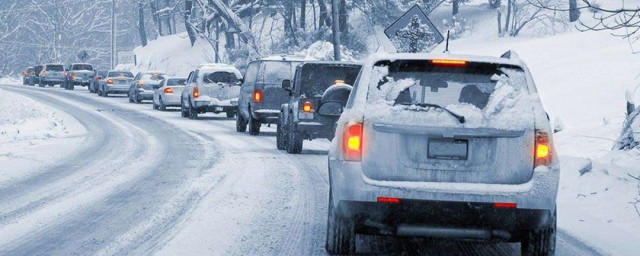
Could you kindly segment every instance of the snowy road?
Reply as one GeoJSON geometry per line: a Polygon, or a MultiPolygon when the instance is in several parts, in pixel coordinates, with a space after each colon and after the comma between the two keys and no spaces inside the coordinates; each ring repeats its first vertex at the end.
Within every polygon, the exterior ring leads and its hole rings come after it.
{"type": "MultiPolygon", "coordinates": [[[[253,137],[235,132],[235,121],[208,114],[198,121],[183,119],[177,111],[163,112],[153,111],[150,104],[129,104],[125,97],[100,98],[82,89],[70,92],[57,88],[39,88],[2,85],[3,89],[29,97],[50,106],[64,110],[86,127],[87,136],[84,142],[64,160],[24,179],[0,186],[0,255],[136,254],[195,255],[259,255],[272,254],[299,255],[324,254],[324,244],[328,188],[326,154],[329,143],[324,141],[306,142],[303,154],[294,156],[275,150],[275,128],[267,128],[261,136],[253,137]]],[[[496,245],[448,242],[417,239],[403,241],[367,237],[359,240],[360,253],[400,253],[431,255],[515,255],[520,251],[517,244],[500,244],[496,245]]],[[[558,255],[597,255],[597,251],[560,231],[558,243],[558,255]]]]}

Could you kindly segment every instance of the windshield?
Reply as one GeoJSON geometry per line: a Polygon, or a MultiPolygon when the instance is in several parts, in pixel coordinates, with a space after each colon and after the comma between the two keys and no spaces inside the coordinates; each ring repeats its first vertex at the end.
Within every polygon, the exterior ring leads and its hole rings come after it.
{"type": "Polygon", "coordinates": [[[269,85],[280,86],[283,80],[290,79],[288,80],[293,80],[293,76],[296,66],[301,62],[277,61],[268,61],[264,63],[262,75],[262,79],[264,83],[269,85]]]}
{"type": "Polygon", "coordinates": [[[120,77],[133,78],[133,74],[130,72],[109,72],[108,77],[120,77]]]}
{"type": "Polygon", "coordinates": [[[300,75],[300,80],[295,83],[300,88],[295,88],[298,93],[306,95],[308,97],[312,97],[316,95],[320,95],[329,87],[335,84],[337,80],[342,80],[345,84],[353,85],[357,76],[360,71],[361,67],[352,65],[350,66],[344,66],[321,64],[305,64],[302,69],[300,75]]]}
{"type": "Polygon", "coordinates": [[[149,73],[147,74],[143,74],[143,75],[140,80],[146,80],[159,81],[164,80],[164,74],[158,73],[149,73]]]}
{"type": "Polygon", "coordinates": [[[186,84],[186,78],[171,78],[173,79],[168,79],[166,85],[171,86],[187,85],[186,84]]]}
{"type": "Polygon", "coordinates": [[[83,70],[92,71],[93,69],[94,68],[90,65],[86,64],[76,64],[71,67],[71,70],[83,70]]]}
{"type": "Polygon", "coordinates": [[[47,65],[46,67],[46,71],[64,71],[64,67],[61,65],[47,65]]]}
{"type": "Polygon", "coordinates": [[[239,78],[234,73],[225,71],[219,71],[215,72],[209,73],[204,73],[203,78],[202,78],[204,83],[225,83],[230,84],[239,82],[239,78]]]}
{"type": "MultiPolygon", "coordinates": [[[[493,64],[477,63],[469,63],[465,66],[459,67],[435,66],[426,61],[419,61],[405,61],[381,62],[377,64],[377,68],[383,68],[387,74],[379,79],[375,87],[378,91],[386,90],[385,99],[395,105],[423,105],[434,104],[444,107],[454,104],[468,104],[483,110],[487,105],[492,94],[496,90],[496,85],[502,78],[524,80],[524,73],[519,67],[493,64]]],[[[512,84],[519,89],[521,83],[512,84]]]]}

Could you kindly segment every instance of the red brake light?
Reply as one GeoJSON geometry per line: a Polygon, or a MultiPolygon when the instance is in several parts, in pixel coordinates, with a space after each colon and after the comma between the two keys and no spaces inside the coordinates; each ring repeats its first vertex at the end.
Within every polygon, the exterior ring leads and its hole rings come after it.
{"type": "Polygon", "coordinates": [[[74,80],[76,76],[75,72],[74,74],[73,72],[71,75],[71,80],[74,80]]]}
{"type": "Polygon", "coordinates": [[[535,139],[534,166],[535,167],[542,165],[551,165],[552,153],[548,134],[544,132],[537,131],[535,139]]]}
{"type": "Polygon", "coordinates": [[[100,81],[101,79],[101,77],[96,77],[96,79],[95,77],[96,81],[100,81]]]}
{"type": "Polygon", "coordinates": [[[345,157],[345,160],[352,161],[360,161],[362,157],[363,130],[363,126],[362,123],[349,123],[345,128],[344,132],[343,141],[343,149],[345,157]]]}
{"type": "Polygon", "coordinates": [[[193,90],[193,94],[192,92],[193,98],[198,98],[199,96],[199,91],[198,87],[194,87],[193,90]]]}
{"type": "Polygon", "coordinates": [[[497,202],[495,203],[494,204],[494,208],[512,209],[513,209],[517,208],[517,204],[515,203],[497,202]]]}
{"type": "Polygon", "coordinates": [[[164,89],[164,93],[170,94],[174,92],[172,88],[168,87],[164,89]]]}
{"type": "Polygon", "coordinates": [[[455,67],[463,67],[467,65],[467,61],[465,60],[442,59],[441,59],[434,59],[430,61],[432,65],[436,66],[455,67]]]}
{"type": "Polygon", "coordinates": [[[106,84],[113,84],[113,80],[109,78],[109,79],[106,80],[106,84]]]}
{"type": "Polygon", "coordinates": [[[308,101],[307,101],[303,103],[303,107],[302,108],[304,112],[309,113],[311,112],[313,108],[312,107],[312,103],[308,101]]]}
{"type": "Polygon", "coordinates": [[[263,99],[263,95],[261,91],[259,90],[255,90],[253,94],[253,101],[256,103],[260,103],[262,100],[263,99]]]}
{"type": "Polygon", "coordinates": [[[400,203],[400,199],[399,198],[387,197],[377,197],[377,201],[378,203],[382,203],[399,204],[400,203]]]}
{"type": "Polygon", "coordinates": [[[28,72],[24,72],[23,75],[23,76],[27,77],[25,76],[28,76],[28,72]]]}

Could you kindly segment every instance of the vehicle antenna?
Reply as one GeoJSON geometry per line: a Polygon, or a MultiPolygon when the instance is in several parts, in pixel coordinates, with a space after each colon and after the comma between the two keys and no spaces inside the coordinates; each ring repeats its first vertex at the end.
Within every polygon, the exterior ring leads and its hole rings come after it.
{"type": "Polygon", "coordinates": [[[450,30],[447,30],[446,45],[446,47],[444,53],[449,53],[449,44],[450,30]]]}

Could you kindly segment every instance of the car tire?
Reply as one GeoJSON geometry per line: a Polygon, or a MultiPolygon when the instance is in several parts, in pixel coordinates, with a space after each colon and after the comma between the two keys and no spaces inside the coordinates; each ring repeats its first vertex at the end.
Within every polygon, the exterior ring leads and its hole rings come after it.
{"type": "Polygon", "coordinates": [[[45,83],[44,85],[41,81],[40,83],[39,81],[38,86],[42,88],[45,87],[45,83]]]}
{"type": "Polygon", "coordinates": [[[198,114],[196,109],[192,107],[191,102],[192,101],[189,101],[188,110],[188,115],[189,119],[196,120],[198,118],[198,114]]]}
{"type": "Polygon", "coordinates": [[[160,111],[164,111],[168,110],[166,108],[166,106],[163,101],[161,97],[159,97],[159,104],[158,108],[160,111]]]}
{"type": "Polygon", "coordinates": [[[134,103],[135,102],[133,98],[129,92],[128,94],[129,102],[132,103],[134,103]]]}
{"type": "Polygon", "coordinates": [[[555,255],[556,241],[556,215],[554,211],[552,222],[550,226],[539,230],[531,230],[523,234],[521,242],[521,255],[526,256],[542,256],[555,255]]]}
{"type": "Polygon", "coordinates": [[[281,112],[279,116],[277,128],[277,134],[276,139],[277,149],[280,150],[284,150],[286,149],[285,145],[285,141],[284,138],[286,135],[284,127],[285,127],[284,116],[282,112],[281,112]]]}
{"type": "Polygon", "coordinates": [[[255,136],[259,135],[260,131],[261,125],[260,121],[256,119],[251,116],[249,116],[248,124],[249,134],[253,136],[255,136]]]}
{"type": "Polygon", "coordinates": [[[154,102],[156,101],[153,101],[152,106],[153,109],[155,110],[159,110],[159,106],[154,102]]]}
{"type": "Polygon", "coordinates": [[[72,82],[68,83],[68,89],[70,90],[74,90],[75,85],[73,84],[75,83],[72,82]]]}
{"type": "Polygon", "coordinates": [[[236,131],[239,132],[243,133],[246,132],[247,128],[247,123],[245,119],[241,113],[238,113],[236,120],[236,131]]]}
{"type": "Polygon", "coordinates": [[[333,255],[350,255],[356,253],[356,241],[355,226],[354,221],[338,216],[334,207],[331,189],[330,190],[327,224],[327,235],[325,247],[328,254],[333,255]]]}
{"type": "Polygon", "coordinates": [[[296,130],[295,123],[291,119],[290,117],[288,121],[287,138],[286,151],[290,154],[300,154],[302,150],[303,144],[303,140],[300,136],[296,130]]]}
{"type": "Polygon", "coordinates": [[[181,112],[181,116],[184,118],[188,117],[188,112],[186,108],[183,106],[185,105],[183,100],[181,100],[181,107],[180,105],[181,112]]]}

